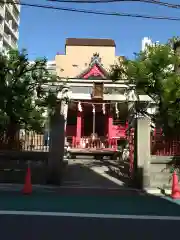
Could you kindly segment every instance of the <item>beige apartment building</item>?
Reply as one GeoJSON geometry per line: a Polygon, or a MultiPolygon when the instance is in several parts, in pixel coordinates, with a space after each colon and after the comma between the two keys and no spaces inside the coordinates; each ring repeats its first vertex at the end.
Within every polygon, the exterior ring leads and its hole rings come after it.
{"type": "Polygon", "coordinates": [[[113,64],[117,61],[118,57],[115,52],[116,50],[116,45],[113,39],[88,39],[68,38],[66,39],[65,48],[65,53],[63,54],[57,54],[55,58],[56,64],[56,69],[58,76],[66,78],[75,78],[77,77],[84,71],[88,68],[90,63],[93,56],[93,55],[97,53],[99,55],[99,59],[101,63],[101,66],[108,72],[112,64],[113,64]]]}

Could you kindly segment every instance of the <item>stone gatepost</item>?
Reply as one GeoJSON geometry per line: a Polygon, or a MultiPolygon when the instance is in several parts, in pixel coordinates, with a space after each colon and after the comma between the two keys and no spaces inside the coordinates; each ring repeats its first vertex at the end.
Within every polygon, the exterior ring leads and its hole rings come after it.
{"type": "Polygon", "coordinates": [[[144,189],[150,186],[150,159],[151,155],[150,142],[150,121],[151,120],[146,117],[138,117],[134,120],[136,121],[135,127],[134,144],[135,144],[134,149],[134,161],[135,165],[134,180],[136,184],[137,188],[144,189]]]}
{"type": "Polygon", "coordinates": [[[62,178],[63,165],[64,155],[64,137],[65,139],[64,128],[65,122],[63,114],[61,114],[61,106],[60,102],[57,106],[55,113],[51,118],[50,123],[50,136],[49,149],[48,168],[48,173],[47,182],[50,184],[60,185],[62,178]]]}

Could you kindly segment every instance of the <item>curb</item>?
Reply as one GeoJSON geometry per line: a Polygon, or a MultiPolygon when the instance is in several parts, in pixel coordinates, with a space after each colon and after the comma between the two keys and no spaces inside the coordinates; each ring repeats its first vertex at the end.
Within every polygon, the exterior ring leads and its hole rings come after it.
{"type": "Polygon", "coordinates": [[[163,189],[163,193],[162,194],[162,189],[145,189],[145,192],[148,194],[159,196],[170,195],[171,194],[171,190],[169,189],[163,189]]]}
{"type": "MultiPolygon", "coordinates": [[[[140,194],[141,195],[149,194],[157,196],[171,195],[171,190],[169,189],[163,189],[163,193],[162,194],[162,190],[157,188],[140,190],[138,189],[123,187],[111,188],[107,188],[99,186],[100,187],[94,186],[72,186],[65,186],[67,185],[61,186],[56,186],[38,185],[32,185],[35,191],[45,192],[49,192],[64,189],[80,189],[93,190],[91,189],[98,190],[107,190],[123,191],[136,192],[140,194]]],[[[22,184],[0,184],[0,191],[11,191],[15,192],[20,191],[22,190],[24,185],[22,184]]]]}

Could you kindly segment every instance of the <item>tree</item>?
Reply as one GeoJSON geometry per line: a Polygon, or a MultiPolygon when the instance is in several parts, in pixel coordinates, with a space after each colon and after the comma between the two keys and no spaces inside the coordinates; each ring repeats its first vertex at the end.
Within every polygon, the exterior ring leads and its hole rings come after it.
{"type": "MultiPolygon", "coordinates": [[[[152,121],[163,129],[164,134],[169,137],[173,137],[179,135],[180,131],[180,76],[177,71],[180,65],[180,56],[176,50],[179,46],[179,38],[174,38],[169,40],[166,44],[155,44],[151,46],[147,46],[145,51],[142,51],[136,54],[134,60],[125,59],[123,63],[119,61],[119,63],[112,67],[112,71],[111,75],[113,80],[117,80],[123,78],[128,80],[129,84],[134,85],[137,95],[142,92],[150,97],[154,102],[156,106],[156,112],[151,117],[152,121]]],[[[139,111],[144,112],[146,109],[139,109],[139,111]]]]}
{"type": "Polygon", "coordinates": [[[11,149],[15,147],[17,132],[18,134],[20,129],[24,129],[33,130],[37,132],[42,131],[44,124],[45,118],[43,117],[43,113],[48,106],[50,109],[54,109],[57,93],[60,89],[59,88],[49,89],[48,85],[52,85],[56,80],[57,82],[57,77],[52,75],[48,72],[46,63],[47,63],[46,59],[37,59],[34,63],[30,63],[28,57],[26,50],[19,51],[15,50],[10,50],[7,56],[0,52],[0,127],[1,145],[3,141],[5,147],[11,149]]]}

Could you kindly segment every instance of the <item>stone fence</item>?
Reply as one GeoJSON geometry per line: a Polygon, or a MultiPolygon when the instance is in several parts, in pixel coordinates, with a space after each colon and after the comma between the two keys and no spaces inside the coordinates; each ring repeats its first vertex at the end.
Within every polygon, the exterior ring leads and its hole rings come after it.
{"type": "Polygon", "coordinates": [[[48,166],[48,152],[43,152],[13,151],[0,151],[0,183],[24,183],[25,176],[27,169],[28,165],[29,166],[31,167],[32,181],[33,184],[45,184],[46,182],[48,166]]]}
{"type": "Polygon", "coordinates": [[[151,156],[150,165],[150,187],[166,188],[170,188],[172,183],[172,173],[174,169],[176,169],[178,174],[178,165],[180,165],[180,157],[166,156],[157,156],[153,155],[151,156]]]}
{"type": "Polygon", "coordinates": [[[171,182],[174,165],[177,172],[179,171],[180,157],[176,156],[177,157],[169,156],[161,156],[151,155],[151,142],[150,131],[151,133],[150,120],[144,116],[143,118],[137,118],[136,123],[134,137],[134,162],[135,164],[134,169],[135,169],[134,173],[134,177],[135,185],[141,188],[167,188],[171,187],[171,182]]]}

